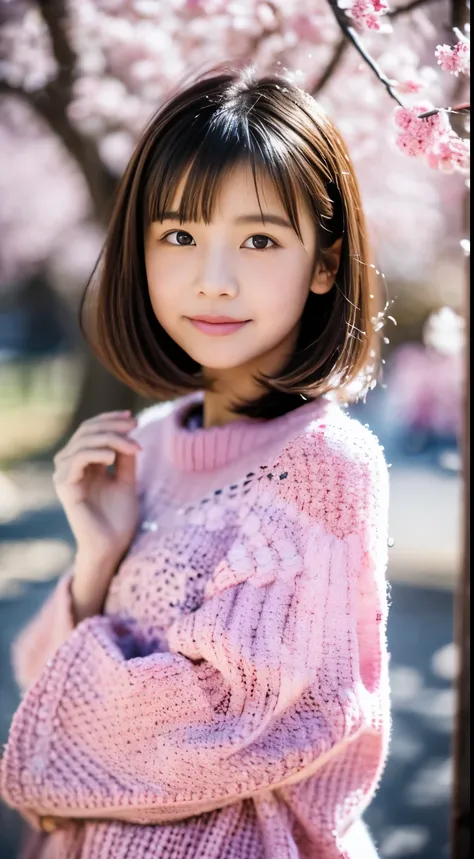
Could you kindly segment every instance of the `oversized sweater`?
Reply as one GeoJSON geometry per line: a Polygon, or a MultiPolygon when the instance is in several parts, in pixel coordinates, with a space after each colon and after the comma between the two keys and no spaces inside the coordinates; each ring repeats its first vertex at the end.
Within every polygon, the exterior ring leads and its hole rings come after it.
{"type": "Polygon", "coordinates": [[[66,824],[46,837],[40,859],[366,859],[377,855],[359,821],[380,780],[387,753],[390,726],[386,636],[387,603],[386,590],[388,479],[383,453],[373,434],[325,397],[271,421],[238,420],[226,426],[190,431],[185,420],[196,396],[147,411],[135,433],[143,448],[137,461],[140,522],[128,552],[112,580],[102,615],[86,619],[74,628],[69,591],[72,571],[65,572],[51,596],[14,645],[14,666],[25,695],[13,719],[1,766],[1,796],[36,826],[43,816],[63,817],[66,824]]]}

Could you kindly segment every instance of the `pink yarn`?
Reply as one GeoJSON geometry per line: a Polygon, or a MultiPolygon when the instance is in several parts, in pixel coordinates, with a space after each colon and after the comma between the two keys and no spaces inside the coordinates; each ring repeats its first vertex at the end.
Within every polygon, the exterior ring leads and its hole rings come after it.
{"type": "Polygon", "coordinates": [[[360,820],[377,787],[386,757],[390,726],[386,640],[387,470],[381,449],[371,433],[326,400],[306,404],[290,414],[267,422],[238,421],[227,426],[191,432],[182,422],[194,399],[186,398],[163,417],[159,409],[146,414],[136,434],[144,448],[139,462],[140,525],[129,551],[111,583],[103,615],[89,618],[74,628],[69,595],[70,572],[66,573],[37,617],[21,635],[14,648],[14,666],[26,693],[13,721],[1,764],[1,787],[4,800],[34,821],[47,815],[64,819],[65,825],[47,837],[39,859],[146,859],[154,855],[173,859],[303,859],[368,859],[377,856],[360,820]]]}

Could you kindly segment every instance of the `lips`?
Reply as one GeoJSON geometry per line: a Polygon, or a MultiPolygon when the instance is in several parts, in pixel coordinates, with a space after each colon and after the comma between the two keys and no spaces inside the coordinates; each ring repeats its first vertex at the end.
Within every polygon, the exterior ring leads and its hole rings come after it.
{"type": "Polygon", "coordinates": [[[188,317],[191,324],[201,332],[211,336],[220,336],[232,334],[239,330],[251,320],[238,320],[225,316],[199,315],[201,316],[188,317]]]}

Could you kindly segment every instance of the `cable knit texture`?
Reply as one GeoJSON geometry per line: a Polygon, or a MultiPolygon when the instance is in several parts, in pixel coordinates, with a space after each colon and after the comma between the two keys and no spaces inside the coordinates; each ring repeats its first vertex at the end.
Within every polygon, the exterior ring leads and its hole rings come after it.
{"type": "Polygon", "coordinates": [[[368,859],[376,854],[359,821],[377,787],[386,757],[390,724],[386,642],[387,468],[375,436],[327,399],[305,404],[286,416],[266,422],[240,420],[228,426],[189,431],[184,420],[196,397],[146,411],[135,434],[144,448],[137,463],[141,513],[136,535],[110,586],[103,615],[87,619],[74,628],[69,593],[71,570],[65,573],[51,597],[15,643],[12,660],[25,696],[14,717],[0,768],[3,799],[35,823],[43,816],[63,817],[66,825],[44,838],[40,859],[150,859],[368,859]]]}

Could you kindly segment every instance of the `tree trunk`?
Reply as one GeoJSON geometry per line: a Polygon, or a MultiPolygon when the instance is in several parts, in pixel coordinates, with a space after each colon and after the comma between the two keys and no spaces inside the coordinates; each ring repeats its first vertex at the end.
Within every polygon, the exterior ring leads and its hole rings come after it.
{"type": "MultiPolygon", "coordinates": [[[[454,762],[453,794],[452,803],[452,859],[467,859],[470,855],[470,350],[469,345],[470,313],[469,272],[466,265],[465,312],[466,331],[465,382],[465,411],[463,447],[464,495],[463,548],[463,562],[455,601],[455,635],[459,656],[459,669],[457,681],[457,707],[453,748],[454,762]]],[[[468,225],[468,201],[466,198],[466,211],[465,224],[468,225]]]]}
{"type": "Polygon", "coordinates": [[[120,382],[103,367],[89,351],[85,357],[85,365],[81,393],[78,400],[73,420],[74,425],[77,426],[85,420],[103,411],[133,409],[136,397],[134,392],[120,382]]]}
{"type": "Polygon", "coordinates": [[[84,373],[81,385],[78,401],[71,419],[62,436],[55,445],[55,450],[63,446],[77,428],[83,421],[103,412],[129,409],[136,412],[151,404],[111,375],[88,350],[84,357],[84,373]]]}
{"type": "MultiPolygon", "coordinates": [[[[467,859],[470,855],[470,339],[470,278],[469,265],[465,265],[465,314],[466,336],[465,361],[465,409],[464,432],[462,441],[464,480],[463,563],[456,596],[455,613],[455,635],[459,656],[459,671],[457,681],[457,707],[453,748],[454,764],[452,810],[452,859],[467,859]]],[[[466,0],[451,0],[451,26],[463,30],[464,26],[469,20],[469,6],[466,0]]],[[[469,190],[465,196],[464,216],[463,220],[466,237],[470,230],[469,207],[469,190]]],[[[457,132],[466,137],[465,123],[463,128],[457,132]]]]}
{"type": "Polygon", "coordinates": [[[37,454],[36,457],[48,462],[69,440],[71,436],[82,422],[102,412],[130,409],[136,414],[147,406],[153,405],[153,401],[145,399],[120,382],[102,366],[89,351],[83,355],[83,376],[79,386],[79,395],[72,415],[60,437],[56,439],[51,446],[42,451],[41,455],[37,454]]]}

